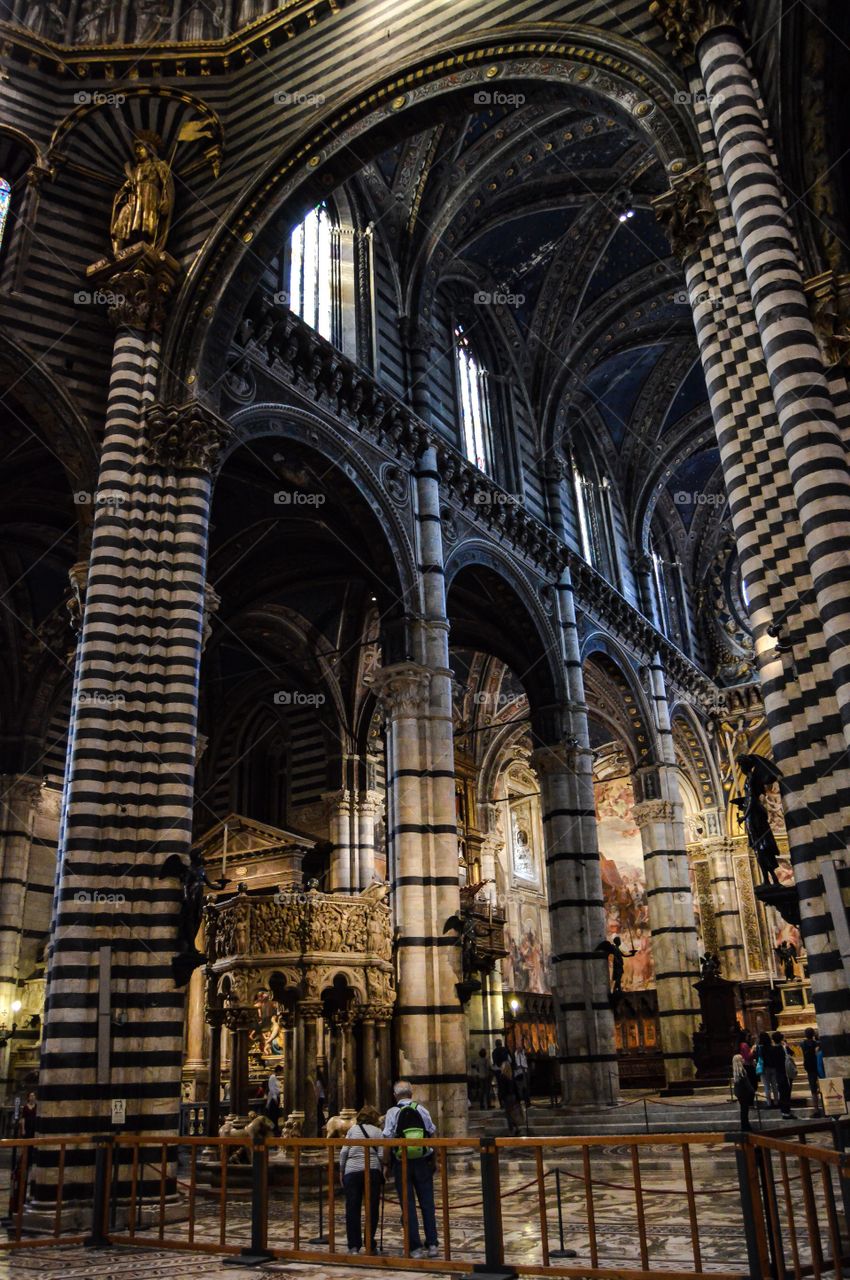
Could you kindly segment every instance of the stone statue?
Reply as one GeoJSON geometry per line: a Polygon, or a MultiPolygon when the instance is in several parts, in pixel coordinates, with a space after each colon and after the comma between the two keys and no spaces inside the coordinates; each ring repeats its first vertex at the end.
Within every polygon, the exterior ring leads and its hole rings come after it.
{"type": "Polygon", "coordinates": [[[784,939],[775,950],[783,969],[785,981],[792,981],[796,978],[795,967],[795,962],[797,958],[797,950],[795,946],[784,939]]]}
{"type": "Polygon", "coordinates": [[[615,936],[612,942],[605,940],[597,945],[595,950],[602,951],[612,959],[611,972],[611,995],[622,993],[622,982],[624,974],[624,962],[627,954],[630,958],[638,953],[633,949],[625,954],[621,949],[621,936],[615,936]]]}
{"type": "Polygon", "coordinates": [[[455,930],[458,935],[457,941],[461,948],[462,973],[465,980],[472,978],[476,967],[476,933],[474,917],[469,913],[459,915],[453,915],[444,923],[443,934],[455,930]]]}
{"type": "Polygon", "coordinates": [[[776,872],[779,862],[779,850],[769,822],[768,814],[763,802],[763,797],[769,786],[779,779],[779,773],[770,762],[759,756],[744,754],[737,756],[735,761],[746,777],[744,796],[733,799],[745,829],[749,844],[756,856],[764,884],[781,884],[776,872]]]}
{"type": "Polygon", "coordinates": [[[24,11],[23,24],[35,33],[54,37],[58,37],[63,33],[65,24],[65,17],[59,5],[50,0],[32,0],[24,11]]]}
{"type": "Polygon", "coordinates": [[[157,136],[147,131],[140,131],[134,139],[133,146],[136,164],[125,164],[125,180],[113,201],[111,228],[112,251],[117,254],[132,244],[146,244],[157,250],[163,250],[168,235],[174,203],[174,184],[170,165],[160,157],[161,141],[157,136]]]}
{"type": "Polygon", "coordinates": [[[220,889],[227,881],[211,882],[207,877],[200,850],[192,849],[188,866],[178,854],[173,854],[165,861],[160,876],[180,879],[182,890],[182,898],[178,928],[179,955],[201,963],[206,959],[196,949],[195,941],[202,921],[206,889],[220,889]]]}

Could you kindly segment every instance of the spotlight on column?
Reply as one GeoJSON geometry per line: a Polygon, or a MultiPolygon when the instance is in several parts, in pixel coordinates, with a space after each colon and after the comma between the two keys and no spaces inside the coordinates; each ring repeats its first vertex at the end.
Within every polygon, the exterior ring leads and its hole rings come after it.
{"type": "Polygon", "coordinates": [[[509,1006],[513,1015],[515,1018],[519,1010],[519,1001],[514,998],[509,1002],[509,1006]]]}
{"type": "Polygon", "coordinates": [[[22,1008],[22,1004],[20,1000],[14,1000],[11,1005],[11,1011],[16,1014],[22,1008]]]}

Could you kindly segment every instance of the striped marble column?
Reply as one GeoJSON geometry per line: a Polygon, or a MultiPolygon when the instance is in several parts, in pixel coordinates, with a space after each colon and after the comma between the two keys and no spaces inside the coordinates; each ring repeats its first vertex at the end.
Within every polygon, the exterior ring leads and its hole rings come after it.
{"type": "Polygon", "coordinates": [[[419,1086],[421,1094],[435,1104],[440,1131],[447,1135],[464,1133],[467,1119],[465,1018],[455,986],[462,976],[456,932],[444,933],[446,921],[459,913],[458,847],[455,809],[452,704],[452,673],[449,668],[448,637],[436,450],[429,446],[419,458],[415,478],[417,553],[423,620],[412,640],[421,660],[384,667],[375,684],[387,717],[387,772],[390,862],[395,918],[399,927],[396,1032],[400,1072],[419,1086]]]}
{"type": "Polygon", "coordinates": [[[700,1022],[700,1005],[694,985],[700,978],[699,954],[694,905],[689,874],[684,817],[663,670],[657,658],[649,665],[649,680],[657,746],[656,764],[639,769],[636,778],[636,803],[632,812],[642,839],[663,1057],[669,1085],[693,1079],[693,1035],[700,1022]]]}
{"type": "Polygon", "coordinates": [[[743,53],[730,26],[716,30],[716,20],[731,13],[726,3],[683,4],[682,0],[656,0],[652,7],[690,69],[696,124],[706,164],[671,176],[671,190],[655,204],[685,269],[743,576],[746,581],[762,693],[774,756],[785,780],[783,800],[818,1025],[830,1072],[850,1078],[850,998],[821,876],[820,858],[845,855],[850,794],[845,713],[838,693],[846,681],[836,664],[836,624],[841,624],[843,605],[821,612],[821,598],[847,574],[840,562],[810,555],[810,543],[830,534],[838,507],[817,514],[810,500],[801,511],[797,491],[806,490],[805,461],[813,484],[833,493],[832,476],[842,468],[835,456],[832,414],[812,427],[811,441],[826,431],[825,465],[804,446],[806,416],[821,403],[823,382],[815,366],[811,400],[806,393],[808,371],[800,384],[782,374],[791,331],[801,335],[802,371],[812,370],[813,350],[807,316],[802,313],[788,249],[788,230],[777,223],[775,169],[764,170],[766,134],[760,116],[757,129],[751,120],[756,86],[740,82],[743,53]],[[708,37],[706,61],[716,93],[728,73],[728,101],[713,103],[695,68],[697,45],[708,37]],[[756,187],[750,185],[747,157],[737,148],[730,113],[740,92],[742,136],[753,147],[756,187]],[[772,292],[771,269],[763,255],[777,232],[776,285],[792,286],[785,294],[772,292]],[[778,627],[791,641],[788,656],[778,650],[771,629],[778,627]],[[762,193],[764,183],[765,224],[756,226],[762,193]],[[724,169],[714,116],[724,132],[724,169]],[[740,229],[746,230],[748,264],[743,261],[740,229]],[[771,349],[766,356],[761,333],[771,349]]]}
{"type": "Polygon", "coordinates": [[[546,863],[552,952],[551,957],[563,1101],[571,1105],[600,1105],[616,1095],[618,1083],[611,1008],[609,1003],[607,956],[596,948],[606,937],[601,877],[592,795],[592,757],[588,748],[562,744],[537,748],[530,759],[539,780],[546,863]]]}
{"type": "Polygon", "coordinates": [[[354,871],[353,862],[356,856],[356,848],[352,842],[352,817],[353,795],[347,788],[334,792],[324,793],[323,798],[327,807],[329,838],[331,843],[329,889],[330,893],[350,894],[357,886],[354,871]]]}
{"type": "MultiPolygon", "coordinates": [[[[126,279],[117,269],[110,281],[116,334],[79,652],[64,800],[53,930],[50,941],[39,1095],[39,1130],[44,1136],[110,1130],[112,1098],[126,1099],[126,1128],[149,1134],[174,1134],[178,1126],[184,992],[175,988],[171,961],[178,947],[179,881],[161,876],[167,857],[188,858],[191,836],[198,689],[212,464],[225,434],[219,423],[196,404],[166,409],[153,403],[158,366],[158,336],[171,273],[159,255],[149,253],[126,279]],[[138,272],[146,273],[147,288],[140,288],[138,272]],[[119,1010],[127,1016],[120,1025],[113,1018],[119,1010]]],[[[88,1153],[69,1153],[68,1177],[89,1182],[88,1153]]]]}
{"type": "Polygon", "coordinates": [[[733,843],[726,837],[715,837],[704,841],[702,845],[707,858],[709,882],[718,937],[718,951],[721,962],[721,976],[732,981],[739,981],[747,977],[746,955],[743,939],[743,923],[741,917],[741,907],[734,873],[733,854],[733,843]]]}

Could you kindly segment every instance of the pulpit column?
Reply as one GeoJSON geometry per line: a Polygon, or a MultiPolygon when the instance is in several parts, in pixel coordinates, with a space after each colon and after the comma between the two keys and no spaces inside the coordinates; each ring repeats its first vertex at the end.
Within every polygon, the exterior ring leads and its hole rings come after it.
{"type": "Polygon", "coordinates": [[[209,1043],[209,1060],[207,1098],[206,1136],[211,1138],[218,1136],[221,1104],[221,1094],[222,1028],[224,1024],[224,1010],[219,1007],[208,1007],[206,1011],[206,1021],[210,1028],[209,1043]]]}
{"type": "Polygon", "coordinates": [[[377,1106],[380,1090],[377,1072],[378,1067],[376,1026],[374,1010],[367,1007],[364,1011],[361,1021],[362,1078],[358,1101],[377,1106]]]}
{"type": "Polygon", "coordinates": [[[321,1002],[312,1000],[301,1000],[298,1007],[303,1027],[303,1057],[300,1065],[304,1116],[303,1137],[317,1137],[317,1112],[316,1089],[318,1062],[318,1020],[323,1011],[321,1002]]]}
{"type": "Polygon", "coordinates": [[[283,1114],[289,1117],[298,1110],[297,1093],[297,1081],[299,1068],[296,1051],[295,1019],[293,1015],[289,1014],[283,1016],[284,1064],[284,1081],[283,1114]]]}
{"type": "Polygon", "coordinates": [[[247,1118],[249,1107],[249,1065],[250,1033],[256,1024],[256,1009],[238,1006],[234,1008],[225,1009],[225,1022],[231,1034],[230,1053],[230,1112],[243,1121],[247,1118]]]}
{"type": "Polygon", "coordinates": [[[340,1073],[340,1114],[356,1113],[356,1076],[355,1047],[352,1016],[347,1013],[337,1019],[340,1053],[339,1067],[340,1073]]]}
{"type": "Polygon", "coordinates": [[[392,1011],[388,1010],[385,1015],[379,1016],[376,1023],[378,1049],[376,1071],[376,1092],[374,1104],[382,1114],[392,1103],[391,1025],[390,1020],[392,1011]]]}

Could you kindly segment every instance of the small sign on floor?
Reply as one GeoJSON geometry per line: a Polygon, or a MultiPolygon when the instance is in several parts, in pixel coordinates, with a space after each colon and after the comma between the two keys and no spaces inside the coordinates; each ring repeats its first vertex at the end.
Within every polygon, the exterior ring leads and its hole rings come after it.
{"type": "Polygon", "coordinates": [[[844,1115],[847,1111],[847,1104],[844,1094],[844,1081],[842,1077],[827,1077],[819,1079],[818,1083],[822,1102],[822,1108],[825,1115],[844,1115]]]}

